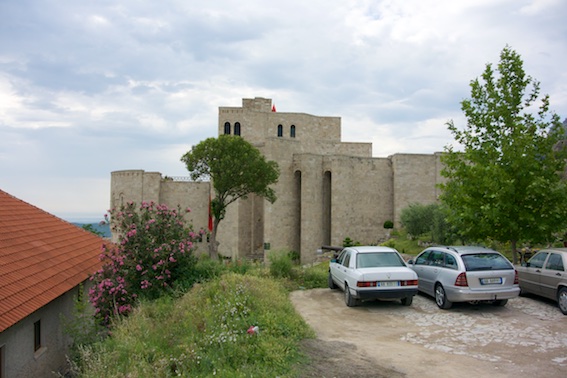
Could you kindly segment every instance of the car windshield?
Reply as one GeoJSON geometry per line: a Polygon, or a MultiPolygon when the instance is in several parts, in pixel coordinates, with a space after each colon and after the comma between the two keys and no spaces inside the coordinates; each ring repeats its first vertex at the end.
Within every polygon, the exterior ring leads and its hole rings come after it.
{"type": "Polygon", "coordinates": [[[405,266],[404,262],[399,255],[395,252],[373,252],[371,253],[359,253],[357,256],[357,267],[360,268],[387,267],[396,267],[405,266]]]}
{"type": "Polygon", "coordinates": [[[464,263],[465,267],[467,271],[495,270],[514,269],[510,262],[506,258],[499,254],[493,253],[479,253],[477,254],[468,254],[462,255],[462,259],[464,263]]]}

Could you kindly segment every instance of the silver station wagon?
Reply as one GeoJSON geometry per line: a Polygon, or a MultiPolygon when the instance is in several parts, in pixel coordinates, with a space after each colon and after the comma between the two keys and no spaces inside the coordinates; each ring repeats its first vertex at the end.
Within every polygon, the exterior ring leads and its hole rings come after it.
{"type": "Polygon", "coordinates": [[[528,262],[517,268],[519,273],[519,282],[522,293],[532,293],[558,302],[559,308],[564,315],[567,315],[567,248],[557,248],[553,249],[543,249],[533,256],[528,262]]]}
{"type": "Polygon", "coordinates": [[[518,281],[518,273],[508,259],[498,252],[488,248],[472,246],[441,246],[437,247],[430,247],[421,252],[415,259],[408,262],[408,266],[416,272],[419,278],[418,290],[434,297],[438,308],[447,309],[451,307],[453,302],[480,302],[489,301],[498,306],[504,306],[509,299],[517,297],[520,292],[518,281]]]}

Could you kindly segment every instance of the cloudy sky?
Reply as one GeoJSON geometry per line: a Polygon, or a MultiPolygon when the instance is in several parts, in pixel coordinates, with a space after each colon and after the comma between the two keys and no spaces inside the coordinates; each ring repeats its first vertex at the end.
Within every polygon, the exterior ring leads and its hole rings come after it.
{"type": "Polygon", "coordinates": [[[199,141],[216,135],[218,106],[241,106],[241,98],[271,97],[278,111],[342,117],[343,141],[372,142],[374,157],[385,157],[397,152],[432,153],[453,142],[445,124],[450,119],[464,126],[459,102],[470,95],[469,81],[481,75],[487,63],[498,63],[501,50],[508,44],[521,55],[526,72],[541,82],[542,92],[551,95],[551,108],[563,118],[567,117],[567,0],[297,0],[275,1],[247,0],[169,0],[159,1],[127,0],[0,0],[0,189],[67,220],[102,218],[110,202],[110,173],[115,170],[142,169],[172,176],[188,175],[180,157],[199,141]]]}

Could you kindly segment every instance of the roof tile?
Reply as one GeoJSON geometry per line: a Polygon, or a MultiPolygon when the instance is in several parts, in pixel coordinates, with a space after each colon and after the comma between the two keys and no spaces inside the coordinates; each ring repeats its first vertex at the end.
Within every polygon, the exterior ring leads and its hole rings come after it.
{"type": "Polygon", "coordinates": [[[101,267],[99,257],[102,245],[108,241],[12,196],[0,189],[0,333],[6,329],[76,286],[101,267]]]}

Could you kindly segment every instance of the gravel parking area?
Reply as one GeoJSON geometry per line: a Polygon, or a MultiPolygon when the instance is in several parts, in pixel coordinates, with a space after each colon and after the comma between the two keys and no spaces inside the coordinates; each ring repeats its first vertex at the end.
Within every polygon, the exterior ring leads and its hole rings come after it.
{"type": "Polygon", "coordinates": [[[498,307],[487,304],[456,304],[449,310],[439,310],[432,298],[421,295],[415,297],[412,306],[406,307],[397,302],[368,302],[354,308],[346,308],[341,290],[316,289],[292,292],[290,298],[297,310],[317,333],[318,339],[306,345],[315,364],[306,370],[305,377],[359,377],[382,376],[411,377],[450,377],[454,376],[503,377],[519,376],[562,377],[567,376],[567,316],[562,315],[554,303],[532,297],[520,297],[509,301],[505,307],[498,307]]]}

